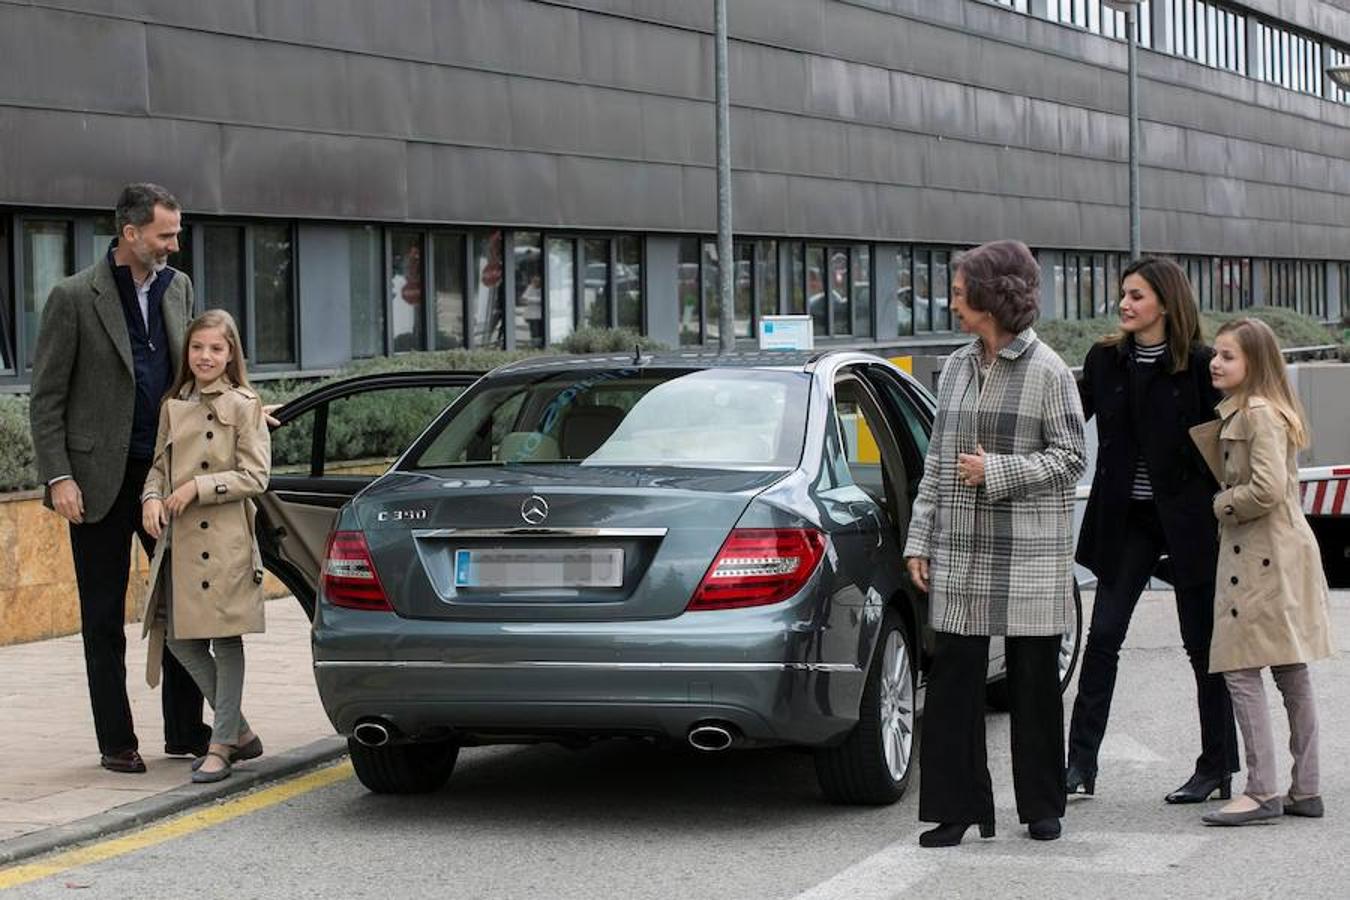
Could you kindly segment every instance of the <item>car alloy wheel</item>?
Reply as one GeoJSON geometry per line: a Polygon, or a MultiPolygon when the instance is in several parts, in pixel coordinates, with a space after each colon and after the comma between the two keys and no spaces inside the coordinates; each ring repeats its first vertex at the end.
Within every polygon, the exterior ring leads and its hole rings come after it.
{"type": "Polygon", "coordinates": [[[908,651],[900,631],[896,630],[887,635],[881,659],[881,735],[888,769],[895,782],[904,778],[911,764],[915,725],[914,680],[908,651]]]}

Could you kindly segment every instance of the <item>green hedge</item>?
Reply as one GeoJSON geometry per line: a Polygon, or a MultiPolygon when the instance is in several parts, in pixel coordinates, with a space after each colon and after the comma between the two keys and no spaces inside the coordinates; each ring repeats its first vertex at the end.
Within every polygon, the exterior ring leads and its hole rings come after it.
{"type": "MultiPolygon", "coordinates": [[[[1223,322],[1246,316],[1258,318],[1270,325],[1283,347],[1297,347],[1345,343],[1344,337],[1329,330],[1316,319],[1285,308],[1273,307],[1254,307],[1238,313],[1205,312],[1201,314],[1201,330],[1206,341],[1212,341],[1214,334],[1223,322]]],[[[1039,336],[1071,366],[1081,365],[1090,347],[1102,337],[1115,331],[1118,320],[1108,317],[1080,321],[1046,320],[1038,323],[1035,327],[1039,336]]],[[[1345,358],[1346,349],[1343,345],[1341,358],[1345,358]]]]}
{"type": "Polygon", "coordinates": [[[27,395],[0,395],[0,491],[10,491],[34,488],[37,484],[33,446],[29,426],[29,404],[27,395]]]}

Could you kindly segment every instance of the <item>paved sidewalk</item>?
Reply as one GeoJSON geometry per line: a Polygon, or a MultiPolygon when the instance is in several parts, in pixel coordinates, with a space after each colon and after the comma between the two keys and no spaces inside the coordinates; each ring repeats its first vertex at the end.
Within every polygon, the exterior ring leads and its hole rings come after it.
{"type": "MultiPolygon", "coordinates": [[[[0,800],[0,851],[20,837],[28,845],[41,832],[73,834],[66,825],[121,809],[146,810],[146,800],[172,793],[181,801],[200,791],[203,800],[219,794],[208,785],[184,787],[190,780],[189,758],[165,757],[158,691],[147,688],[144,678],[146,643],[140,636],[141,624],[127,626],[128,686],[142,754],[150,771],[140,775],[114,774],[100,768],[88,696],[81,640],[79,635],[0,648],[0,800]]],[[[268,769],[269,763],[284,755],[292,767],[333,755],[333,730],[320,705],[312,673],[308,620],[293,598],[281,598],[267,603],[267,633],[245,636],[246,664],[244,711],[267,749],[263,758],[238,765],[237,773],[268,769]]],[[[220,784],[249,781],[237,775],[220,784]]],[[[104,816],[111,831],[117,818],[104,816]]]]}

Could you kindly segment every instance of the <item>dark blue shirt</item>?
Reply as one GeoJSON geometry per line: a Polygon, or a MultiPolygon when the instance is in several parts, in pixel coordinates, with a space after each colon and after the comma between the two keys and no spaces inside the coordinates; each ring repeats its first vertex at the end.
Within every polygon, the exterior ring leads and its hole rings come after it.
{"type": "Polygon", "coordinates": [[[142,316],[135,286],[129,267],[117,265],[113,252],[116,245],[115,240],[109,247],[107,259],[116,283],[130,337],[135,377],[136,396],[128,457],[133,460],[146,461],[153,458],[157,432],[160,403],[173,382],[174,362],[170,356],[167,332],[161,309],[162,297],[175,276],[175,270],[167,267],[156,273],[148,292],[147,317],[142,316]]]}

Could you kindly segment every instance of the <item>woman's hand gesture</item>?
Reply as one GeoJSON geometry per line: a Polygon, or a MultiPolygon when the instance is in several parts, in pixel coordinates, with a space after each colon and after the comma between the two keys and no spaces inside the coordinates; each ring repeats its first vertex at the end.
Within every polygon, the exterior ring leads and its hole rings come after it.
{"type": "Polygon", "coordinates": [[[169,496],[165,504],[168,514],[175,517],[179,515],[193,502],[197,499],[197,486],[194,479],[189,479],[169,496]]]}
{"type": "Polygon", "coordinates": [[[143,529],[156,540],[160,539],[167,522],[164,506],[160,499],[151,497],[143,502],[142,509],[143,529]]]}
{"type": "Polygon", "coordinates": [[[927,593],[929,589],[929,559],[924,557],[909,557],[906,561],[909,574],[914,584],[922,591],[927,593]]]}

